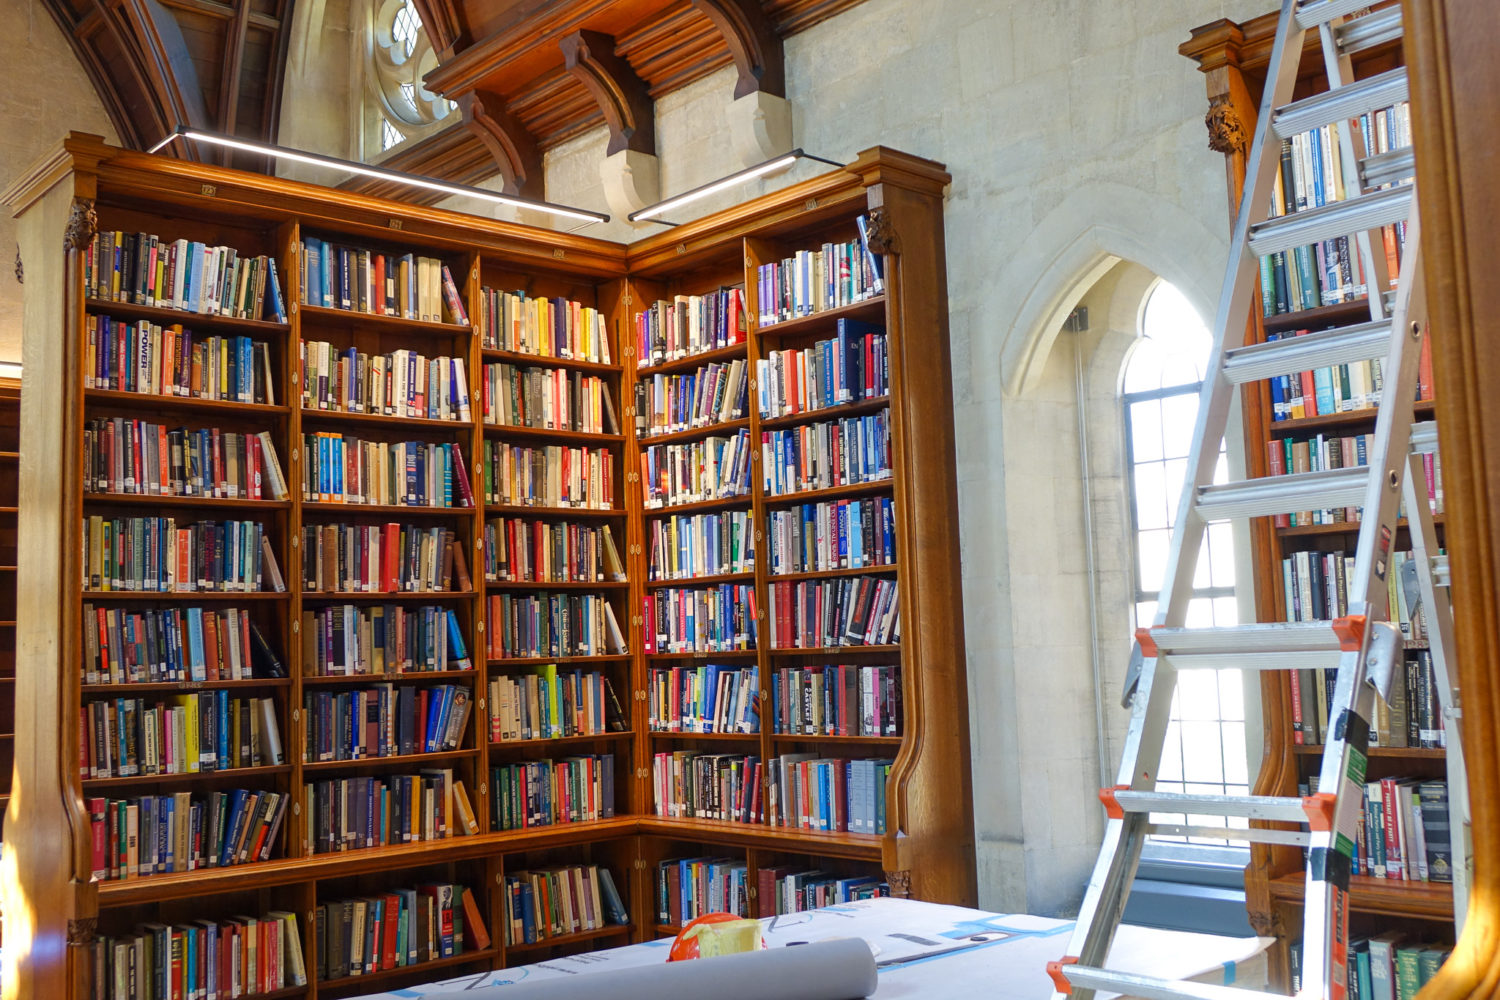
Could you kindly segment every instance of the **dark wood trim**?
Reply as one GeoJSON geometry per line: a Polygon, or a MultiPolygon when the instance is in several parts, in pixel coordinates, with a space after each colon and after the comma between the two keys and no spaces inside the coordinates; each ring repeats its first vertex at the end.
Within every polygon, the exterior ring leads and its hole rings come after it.
{"type": "Polygon", "coordinates": [[[561,38],[558,44],[563,54],[565,70],[590,93],[610,130],[606,154],[611,155],[627,150],[655,155],[654,104],[644,83],[628,62],[616,55],[614,37],[589,29],[581,29],[561,38]]]}
{"type": "Polygon", "coordinates": [[[506,193],[538,199],[544,199],[545,189],[542,158],[534,138],[508,109],[503,98],[483,90],[475,90],[459,96],[457,101],[465,127],[484,147],[490,155],[493,165],[503,179],[506,193]]]}
{"type": "Polygon", "coordinates": [[[785,98],[785,74],[782,42],[758,0],[690,0],[693,6],[712,22],[724,40],[739,74],[734,94],[737,99],[759,91],[785,98]]]}

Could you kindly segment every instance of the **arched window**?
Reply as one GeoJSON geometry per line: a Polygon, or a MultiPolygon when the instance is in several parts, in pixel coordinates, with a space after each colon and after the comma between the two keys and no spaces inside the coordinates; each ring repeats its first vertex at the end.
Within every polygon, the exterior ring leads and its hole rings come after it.
{"type": "MultiPolygon", "coordinates": [[[[1136,625],[1150,625],[1155,618],[1194,431],[1211,336],[1181,291],[1162,281],[1150,293],[1142,312],[1141,335],[1125,366],[1122,396],[1133,532],[1136,625]]],[[[1157,784],[1158,790],[1229,794],[1247,794],[1244,679],[1238,670],[1180,672],[1157,784]]],[[[1233,539],[1229,522],[1210,523],[1199,557],[1186,622],[1190,626],[1229,625],[1237,622],[1233,539]]],[[[1157,816],[1158,821],[1223,826],[1223,818],[1157,816]]],[[[1222,441],[1215,481],[1227,479],[1227,462],[1222,441]]]]}
{"type": "Polygon", "coordinates": [[[431,93],[423,86],[422,77],[437,65],[437,59],[412,0],[369,0],[369,14],[366,21],[367,93],[378,128],[369,131],[370,139],[366,144],[365,157],[369,159],[408,139],[419,138],[449,123],[445,120],[455,106],[453,102],[431,93]]]}

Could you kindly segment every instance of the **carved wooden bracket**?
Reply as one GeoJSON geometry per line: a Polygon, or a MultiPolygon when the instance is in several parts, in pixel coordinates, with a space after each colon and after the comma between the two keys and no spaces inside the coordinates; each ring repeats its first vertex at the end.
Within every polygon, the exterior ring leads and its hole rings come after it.
{"type": "Polygon", "coordinates": [[[739,75],[734,94],[737,99],[759,91],[785,98],[784,55],[782,41],[758,0],[690,0],[693,6],[711,20],[726,43],[739,75]]]}
{"type": "Polygon", "coordinates": [[[93,944],[97,935],[97,917],[81,917],[68,920],[67,928],[68,944],[77,947],[88,946],[93,944]]]}
{"type": "Polygon", "coordinates": [[[17,246],[15,260],[15,275],[18,283],[24,283],[24,275],[22,259],[19,244],[17,246]]]}
{"type": "Polygon", "coordinates": [[[866,233],[868,247],[871,252],[877,254],[891,254],[900,252],[899,239],[884,207],[871,208],[868,217],[866,233]]]}
{"type": "Polygon", "coordinates": [[[97,215],[93,199],[75,199],[72,204],[69,218],[64,235],[64,251],[73,250],[86,251],[95,236],[97,224],[97,215]]]}
{"type": "Polygon", "coordinates": [[[539,199],[543,197],[544,178],[541,154],[532,135],[508,110],[502,97],[483,91],[471,91],[459,96],[457,101],[465,126],[480,142],[491,155],[504,182],[504,193],[539,199]]]}
{"type": "Polygon", "coordinates": [[[581,29],[561,39],[559,44],[564,56],[566,70],[587,89],[601,110],[610,132],[607,154],[612,155],[627,149],[655,156],[654,104],[644,83],[627,61],[616,54],[614,37],[596,31],[581,29]]]}
{"type": "Polygon", "coordinates": [[[1243,122],[1227,96],[1214,97],[1204,119],[1209,135],[1209,146],[1211,150],[1222,154],[1243,153],[1248,146],[1249,136],[1243,122]]]}
{"type": "Polygon", "coordinates": [[[889,886],[892,898],[909,899],[911,875],[909,869],[899,871],[885,871],[886,880],[889,886]]]}

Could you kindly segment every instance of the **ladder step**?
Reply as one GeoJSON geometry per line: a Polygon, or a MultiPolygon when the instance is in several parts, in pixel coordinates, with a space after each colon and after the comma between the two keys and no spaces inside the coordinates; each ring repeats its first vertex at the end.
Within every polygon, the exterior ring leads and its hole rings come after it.
{"type": "Polygon", "coordinates": [[[1253,843],[1308,847],[1311,839],[1308,832],[1260,828],[1220,827],[1163,823],[1147,824],[1146,833],[1151,835],[1223,840],[1232,843],[1253,843]]]}
{"type": "Polygon", "coordinates": [[[1328,508],[1363,505],[1369,474],[1369,467],[1355,466],[1346,468],[1291,474],[1199,487],[1195,509],[1207,521],[1229,518],[1262,516],[1328,508]]]}
{"type": "Polygon", "coordinates": [[[1400,40],[1403,34],[1400,5],[1376,11],[1345,23],[1335,29],[1335,43],[1342,55],[1351,55],[1384,44],[1400,40]]]}
{"type": "Polygon", "coordinates": [[[1412,186],[1402,185],[1357,196],[1290,215],[1269,219],[1252,227],[1249,239],[1250,250],[1260,256],[1376,228],[1403,220],[1410,214],[1412,203],[1412,186]]]}
{"type": "Polygon", "coordinates": [[[1118,790],[1113,793],[1114,800],[1124,812],[1142,814],[1156,812],[1243,818],[1249,820],[1306,823],[1308,818],[1302,798],[1245,795],[1206,794],[1118,790]]]}
{"type": "Polygon", "coordinates": [[[1403,182],[1414,176],[1415,170],[1415,160],[1413,148],[1406,146],[1387,152],[1368,157],[1360,161],[1360,172],[1361,182],[1366,190],[1403,182]]]}
{"type": "Polygon", "coordinates": [[[1435,454],[1438,450],[1438,437],[1437,422],[1429,420],[1413,423],[1411,430],[1410,443],[1410,451],[1415,454],[1435,454]]]}
{"type": "Polygon", "coordinates": [[[1324,367],[1385,357],[1390,347],[1390,321],[1383,320],[1235,348],[1226,351],[1223,370],[1230,383],[1241,384],[1324,367]]]}
{"type": "Polygon", "coordinates": [[[1188,980],[1171,980],[1080,965],[1065,965],[1058,970],[1073,988],[1103,991],[1151,1000],[1289,1000],[1285,995],[1188,980]]]}
{"type": "Polygon", "coordinates": [[[1337,122],[1350,120],[1368,112],[1391,106],[1408,98],[1407,76],[1404,67],[1391,70],[1363,80],[1309,97],[1284,106],[1274,113],[1271,127],[1283,139],[1337,122]]]}
{"type": "Polygon", "coordinates": [[[1295,16],[1297,27],[1304,30],[1315,28],[1336,18],[1349,15],[1370,6],[1369,0],[1307,0],[1298,6],[1295,16]]]}
{"type": "Polygon", "coordinates": [[[1149,639],[1157,647],[1157,656],[1167,658],[1175,670],[1206,669],[1233,669],[1267,671],[1338,667],[1341,655],[1340,643],[1331,622],[1326,620],[1294,623],[1258,623],[1212,628],[1152,628],[1149,639]]]}
{"type": "Polygon", "coordinates": [[[1451,579],[1449,558],[1446,553],[1430,557],[1430,563],[1433,587],[1451,587],[1451,579]]]}

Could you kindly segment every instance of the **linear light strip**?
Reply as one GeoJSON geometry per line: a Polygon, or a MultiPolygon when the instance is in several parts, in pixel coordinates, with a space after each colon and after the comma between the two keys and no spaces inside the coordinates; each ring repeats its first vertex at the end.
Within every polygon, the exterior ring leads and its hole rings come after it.
{"type": "Polygon", "coordinates": [[[808,154],[799,147],[783,155],[745,169],[629,214],[628,218],[631,222],[652,220],[657,216],[698,200],[711,196],[750,179],[791,166],[798,159],[805,158],[839,167],[846,166],[841,163],[808,154]]]}
{"type": "Polygon", "coordinates": [[[590,223],[608,223],[610,215],[541,201],[516,198],[476,187],[369,165],[312,152],[254,141],[179,125],[148,152],[155,153],[177,138],[227,147],[316,166],[330,167],[348,172],[458,196],[472,197],[511,207],[534,210],[590,223]]]}

